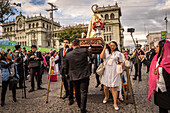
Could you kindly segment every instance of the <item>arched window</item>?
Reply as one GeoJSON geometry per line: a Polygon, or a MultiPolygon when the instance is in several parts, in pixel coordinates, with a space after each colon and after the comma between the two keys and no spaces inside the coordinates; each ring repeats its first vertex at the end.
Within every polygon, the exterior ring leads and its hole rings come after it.
{"type": "Polygon", "coordinates": [[[12,27],[10,27],[10,31],[12,31],[12,27]]]}
{"type": "Polygon", "coordinates": [[[6,32],[6,28],[4,28],[4,32],[6,32]]]}
{"type": "Polygon", "coordinates": [[[103,15],[100,16],[103,18],[103,15]]]}
{"type": "Polygon", "coordinates": [[[44,22],[42,27],[44,28],[45,26],[44,22]]]}
{"type": "Polygon", "coordinates": [[[32,27],[33,26],[34,29],[35,24],[33,23],[32,27]]]}
{"type": "Polygon", "coordinates": [[[110,35],[110,42],[112,40],[110,35]]]}
{"type": "Polygon", "coordinates": [[[9,32],[9,28],[7,28],[7,32],[9,32]]]}
{"type": "Polygon", "coordinates": [[[31,24],[29,24],[29,30],[31,28],[31,24]]]}
{"type": "Polygon", "coordinates": [[[106,27],[106,32],[108,32],[108,27],[106,27]]]}
{"type": "Polygon", "coordinates": [[[27,46],[26,41],[25,42],[25,46],[27,46]]]}
{"type": "Polygon", "coordinates": [[[113,12],[110,16],[111,19],[114,19],[114,15],[113,12]]]}
{"type": "Polygon", "coordinates": [[[38,27],[39,23],[36,23],[36,27],[38,27]]]}
{"type": "Polygon", "coordinates": [[[109,31],[111,31],[111,26],[109,26],[109,31]]]}
{"type": "Polygon", "coordinates": [[[105,16],[105,20],[108,20],[109,19],[109,15],[107,13],[105,16]]]}
{"type": "Polygon", "coordinates": [[[104,41],[106,41],[106,36],[104,36],[104,41]]]}
{"type": "Polygon", "coordinates": [[[48,23],[47,25],[47,30],[48,28],[48,23]]]}
{"type": "Polygon", "coordinates": [[[108,36],[107,37],[107,41],[109,41],[108,36]]]}

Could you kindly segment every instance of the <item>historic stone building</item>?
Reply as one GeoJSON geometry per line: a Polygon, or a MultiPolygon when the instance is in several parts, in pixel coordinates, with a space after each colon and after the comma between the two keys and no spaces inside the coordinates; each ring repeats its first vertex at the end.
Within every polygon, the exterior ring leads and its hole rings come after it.
{"type": "MultiPolygon", "coordinates": [[[[161,32],[156,32],[154,33],[148,33],[147,37],[146,35],[147,41],[147,45],[151,46],[149,47],[156,46],[157,46],[158,43],[161,39],[161,32]]],[[[167,33],[167,40],[170,40],[170,33],[167,33]]]]}
{"type": "MultiPolygon", "coordinates": [[[[52,24],[51,20],[46,18],[46,17],[41,16],[41,13],[39,16],[31,17],[27,17],[27,18],[20,13],[16,18],[15,20],[11,22],[7,22],[2,24],[2,35],[3,39],[6,38],[7,38],[11,41],[16,41],[17,43],[18,44],[24,46],[30,46],[34,44],[38,46],[39,47],[51,47],[52,43],[51,38],[51,29],[52,24]]],[[[61,27],[59,23],[55,22],[53,22],[54,24],[53,23],[54,32],[59,31],[57,30],[61,27]]],[[[59,48],[59,43],[57,39],[57,37],[54,37],[55,41],[54,39],[55,44],[55,48],[59,48]]]]}
{"type": "Polygon", "coordinates": [[[124,37],[123,33],[124,31],[123,27],[122,26],[120,21],[120,17],[122,16],[121,12],[121,8],[117,6],[119,5],[116,3],[115,5],[111,6],[110,5],[105,7],[106,6],[100,7],[96,7],[96,13],[100,14],[104,19],[105,27],[102,34],[104,35],[102,37],[106,43],[110,42],[111,40],[115,40],[118,44],[120,47],[121,48],[123,47],[124,37]]]}

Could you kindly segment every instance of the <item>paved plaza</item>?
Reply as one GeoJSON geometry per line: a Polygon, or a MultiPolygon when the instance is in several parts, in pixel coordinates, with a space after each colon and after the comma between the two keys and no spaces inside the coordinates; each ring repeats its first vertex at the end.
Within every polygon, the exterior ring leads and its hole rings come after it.
{"type": "MultiPolygon", "coordinates": [[[[59,76],[57,82],[51,82],[51,85],[49,97],[49,102],[50,103],[46,104],[46,90],[36,90],[32,93],[28,93],[28,89],[30,88],[30,83],[27,79],[26,83],[28,88],[27,89],[27,97],[26,99],[22,98],[22,90],[20,89],[17,90],[17,99],[18,99],[17,103],[12,102],[12,93],[8,91],[7,92],[6,100],[6,104],[4,107],[0,107],[0,113],[79,113],[80,111],[77,106],[76,102],[71,106],[68,105],[69,102],[68,99],[63,100],[59,98],[60,94],[60,88],[61,80],[59,76]]],[[[123,102],[119,105],[120,109],[119,111],[115,111],[113,108],[113,100],[110,98],[107,104],[103,104],[102,102],[104,98],[104,93],[100,90],[100,86],[97,88],[95,88],[96,82],[95,75],[93,74],[91,75],[90,80],[89,91],[87,103],[87,107],[88,113],[158,113],[158,108],[157,106],[153,104],[153,97],[150,104],[150,107],[148,107],[147,102],[147,80],[148,74],[146,74],[146,67],[143,66],[142,71],[142,82],[134,81],[132,80],[134,73],[134,68],[131,74],[131,78],[133,91],[135,100],[134,104],[130,104],[130,97],[129,100],[129,104],[127,105],[123,102]]],[[[42,87],[47,88],[47,74],[43,74],[43,82],[42,87]]]]}

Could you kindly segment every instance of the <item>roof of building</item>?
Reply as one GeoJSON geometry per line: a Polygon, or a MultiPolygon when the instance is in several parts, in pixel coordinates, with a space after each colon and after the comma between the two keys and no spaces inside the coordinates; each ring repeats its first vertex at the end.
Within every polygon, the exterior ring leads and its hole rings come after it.
{"type": "Polygon", "coordinates": [[[115,5],[111,6],[110,5],[101,7],[96,7],[96,10],[94,10],[94,13],[99,13],[113,11],[118,10],[119,11],[119,15],[122,16],[121,12],[121,8],[119,7],[117,3],[115,5]]]}
{"type": "MultiPolygon", "coordinates": [[[[21,11],[20,13],[17,17],[16,15],[16,19],[22,17],[24,18],[26,22],[30,22],[40,20],[42,20],[48,23],[49,23],[53,22],[49,19],[41,15],[41,12],[39,16],[29,17],[28,15],[26,19],[24,15],[22,15],[21,11]]],[[[14,25],[16,20],[14,20],[12,21],[3,23],[2,26],[13,25],[14,25]]],[[[54,22],[53,24],[57,26],[61,27],[61,26],[59,22],[54,22]]]]}

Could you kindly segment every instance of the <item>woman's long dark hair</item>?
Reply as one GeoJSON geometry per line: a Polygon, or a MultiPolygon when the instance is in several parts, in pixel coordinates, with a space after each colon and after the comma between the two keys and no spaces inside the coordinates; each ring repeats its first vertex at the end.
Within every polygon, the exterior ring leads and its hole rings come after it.
{"type": "MultiPolygon", "coordinates": [[[[116,45],[116,49],[113,51],[119,51],[117,42],[116,41],[112,41],[109,43],[114,43],[116,45]]],[[[107,48],[109,50],[109,54],[111,54],[111,50],[109,45],[107,48]]]]}
{"type": "Polygon", "coordinates": [[[161,40],[161,42],[160,40],[158,44],[159,46],[159,51],[157,59],[160,57],[160,58],[159,65],[162,60],[163,53],[164,49],[165,40],[161,40]]]}

